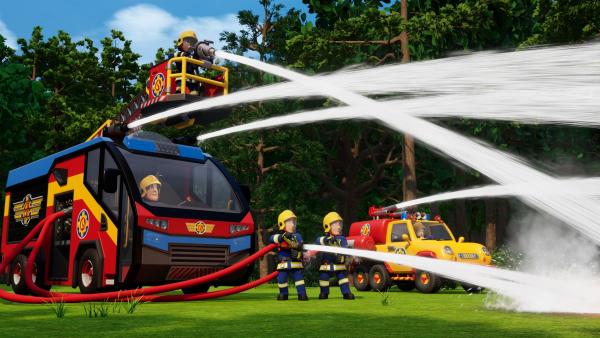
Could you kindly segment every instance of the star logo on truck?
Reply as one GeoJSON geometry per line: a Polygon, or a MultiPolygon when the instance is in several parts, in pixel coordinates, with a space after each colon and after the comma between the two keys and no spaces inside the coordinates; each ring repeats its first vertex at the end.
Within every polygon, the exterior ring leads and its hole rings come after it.
{"type": "Polygon", "coordinates": [[[13,203],[14,218],[16,222],[20,222],[23,226],[28,226],[31,220],[39,218],[39,215],[43,199],[43,196],[32,197],[31,194],[27,194],[21,201],[13,203]]]}

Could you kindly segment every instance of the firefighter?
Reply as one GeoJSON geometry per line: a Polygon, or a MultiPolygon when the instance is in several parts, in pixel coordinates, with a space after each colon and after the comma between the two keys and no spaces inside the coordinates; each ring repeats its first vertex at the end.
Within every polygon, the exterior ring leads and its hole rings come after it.
{"type": "MultiPolygon", "coordinates": [[[[319,299],[328,299],[330,279],[334,276],[338,278],[338,283],[344,299],[351,300],[356,299],[350,290],[348,276],[346,268],[346,256],[337,254],[327,253],[321,253],[321,261],[319,278],[320,292],[319,299]]],[[[343,221],[340,215],[336,212],[330,212],[323,218],[323,229],[326,235],[317,238],[316,243],[321,245],[343,247],[347,247],[347,239],[342,235],[343,221]]]]}
{"type": "MultiPolygon", "coordinates": [[[[181,33],[177,41],[177,45],[178,51],[169,57],[188,57],[207,61],[212,63],[214,61],[215,49],[208,45],[213,42],[205,40],[199,42],[194,31],[189,30],[181,33]]],[[[199,95],[201,83],[192,79],[186,79],[186,85],[189,90],[191,95],[199,95]]],[[[186,71],[187,74],[195,75],[199,75],[199,66],[187,62],[186,71]]],[[[178,94],[181,90],[181,78],[176,78],[176,91],[178,94]]],[[[175,64],[176,68],[173,73],[181,73],[181,62],[176,62],[175,64]]]]}
{"type": "Polygon", "coordinates": [[[139,185],[141,197],[147,201],[153,202],[157,202],[160,197],[160,189],[162,184],[155,175],[147,175],[141,180],[139,185]]]}
{"type": "Polygon", "coordinates": [[[280,245],[278,249],[278,261],[277,270],[279,271],[278,278],[279,294],[277,300],[288,300],[288,276],[291,274],[294,280],[298,295],[298,300],[304,301],[308,300],[302,271],[303,267],[302,260],[302,246],[303,242],[300,234],[296,232],[297,222],[297,216],[290,210],[285,210],[278,215],[278,228],[281,233],[270,236],[270,241],[280,245]]]}

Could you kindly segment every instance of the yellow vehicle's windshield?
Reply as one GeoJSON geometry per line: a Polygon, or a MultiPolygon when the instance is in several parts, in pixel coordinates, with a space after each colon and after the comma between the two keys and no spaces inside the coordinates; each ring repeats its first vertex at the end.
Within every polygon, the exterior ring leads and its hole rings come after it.
{"type": "Polygon", "coordinates": [[[415,222],[413,225],[416,237],[421,239],[430,240],[452,240],[452,237],[445,226],[441,223],[435,222],[415,222]]]}

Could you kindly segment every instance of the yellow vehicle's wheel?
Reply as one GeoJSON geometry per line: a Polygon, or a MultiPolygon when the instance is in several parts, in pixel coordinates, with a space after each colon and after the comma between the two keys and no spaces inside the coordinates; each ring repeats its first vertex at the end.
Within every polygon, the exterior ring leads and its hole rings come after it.
{"type": "Polygon", "coordinates": [[[369,277],[368,269],[366,266],[362,265],[358,265],[354,270],[353,275],[353,282],[355,288],[359,291],[366,291],[370,290],[369,277]]]}
{"type": "Polygon", "coordinates": [[[369,272],[370,277],[369,282],[372,289],[379,291],[384,291],[390,287],[390,279],[389,274],[387,270],[384,265],[379,264],[372,266],[369,272]]]}
{"type": "Polygon", "coordinates": [[[440,289],[442,285],[442,281],[440,277],[434,274],[427,271],[417,270],[415,277],[415,285],[417,289],[423,293],[436,293],[440,289]]]}
{"type": "Polygon", "coordinates": [[[465,291],[469,293],[480,293],[485,289],[482,287],[466,283],[462,283],[462,286],[465,291]]]}

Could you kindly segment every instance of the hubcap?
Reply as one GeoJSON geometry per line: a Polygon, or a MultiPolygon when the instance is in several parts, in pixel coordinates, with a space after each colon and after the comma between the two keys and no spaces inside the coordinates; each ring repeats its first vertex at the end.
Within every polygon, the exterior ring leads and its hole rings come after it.
{"type": "Polygon", "coordinates": [[[84,263],[81,270],[81,280],[84,287],[88,287],[91,285],[93,278],[94,274],[94,270],[92,262],[88,258],[84,263]]]}
{"type": "Polygon", "coordinates": [[[22,269],[20,263],[18,263],[14,265],[13,270],[13,280],[15,285],[19,285],[20,283],[22,273],[22,269]]]}
{"type": "Polygon", "coordinates": [[[358,283],[362,284],[364,281],[364,276],[363,274],[359,274],[358,273],[357,278],[358,283]]]}
{"type": "Polygon", "coordinates": [[[32,274],[32,279],[33,283],[35,283],[37,278],[37,266],[34,262],[32,274]]]}
{"type": "Polygon", "coordinates": [[[429,282],[429,275],[428,277],[427,273],[421,273],[420,277],[422,284],[427,285],[429,282]]]}
{"type": "Polygon", "coordinates": [[[381,277],[379,273],[375,273],[374,276],[374,280],[378,285],[381,281],[381,277]]]}

